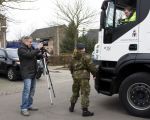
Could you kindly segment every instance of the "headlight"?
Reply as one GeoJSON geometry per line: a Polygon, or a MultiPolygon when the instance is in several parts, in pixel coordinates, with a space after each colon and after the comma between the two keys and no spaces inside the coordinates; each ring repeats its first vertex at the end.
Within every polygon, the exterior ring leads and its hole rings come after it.
{"type": "Polygon", "coordinates": [[[96,59],[98,60],[98,55],[96,55],[96,59]]]}
{"type": "Polygon", "coordinates": [[[17,62],[15,63],[20,65],[20,62],[17,62]]]}
{"type": "Polygon", "coordinates": [[[96,49],[96,53],[100,52],[98,51],[100,50],[96,49]]]}

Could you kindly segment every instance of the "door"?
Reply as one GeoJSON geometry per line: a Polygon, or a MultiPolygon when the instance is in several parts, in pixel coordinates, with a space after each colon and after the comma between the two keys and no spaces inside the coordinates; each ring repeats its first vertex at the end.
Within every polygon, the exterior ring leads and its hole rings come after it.
{"type": "Polygon", "coordinates": [[[3,73],[5,72],[6,68],[6,55],[4,51],[5,50],[0,50],[0,72],[3,73]]]}
{"type": "Polygon", "coordinates": [[[147,1],[142,1],[141,4],[141,15],[140,13],[141,20],[140,25],[140,29],[139,33],[140,31],[139,38],[139,53],[150,53],[150,0],[145,0],[147,1]]]}
{"type": "Polygon", "coordinates": [[[139,27],[138,23],[139,13],[139,8],[137,3],[137,7],[135,9],[137,15],[136,16],[137,19],[133,22],[125,23],[124,24],[119,22],[125,15],[124,14],[124,6],[119,5],[119,6],[115,4],[112,2],[110,2],[109,7],[107,13],[106,23],[104,31],[104,38],[102,49],[101,55],[102,53],[102,60],[109,61],[117,61],[123,56],[126,54],[131,53],[136,53],[138,52],[139,36],[139,27]]]}

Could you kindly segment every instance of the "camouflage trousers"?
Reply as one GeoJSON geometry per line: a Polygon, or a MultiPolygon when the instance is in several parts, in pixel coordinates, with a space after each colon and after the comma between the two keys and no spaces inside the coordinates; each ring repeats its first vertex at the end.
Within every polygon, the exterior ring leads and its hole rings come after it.
{"type": "Polygon", "coordinates": [[[81,92],[81,104],[82,108],[88,108],[89,104],[89,100],[90,88],[89,80],[87,79],[74,79],[72,87],[72,90],[73,94],[70,100],[71,103],[76,103],[78,99],[78,98],[80,95],[81,92]]]}

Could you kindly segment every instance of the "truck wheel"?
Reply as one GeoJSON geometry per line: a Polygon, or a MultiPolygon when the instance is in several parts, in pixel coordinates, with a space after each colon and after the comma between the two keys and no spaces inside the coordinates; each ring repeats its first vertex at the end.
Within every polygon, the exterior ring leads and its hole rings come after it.
{"type": "Polygon", "coordinates": [[[120,87],[119,94],[120,99],[122,103],[125,108],[129,113],[129,114],[140,117],[149,117],[150,115],[150,74],[145,72],[138,72],[140,73],[135,73],[126,78],[123,82],[120,87]]]}
{"type": "Polygon", "coordinates": [[[9,68],[7,74],[7,78],[11,81],[13,81],[17,79],[17,76],[15,70],[13,68],[9,68]]]}

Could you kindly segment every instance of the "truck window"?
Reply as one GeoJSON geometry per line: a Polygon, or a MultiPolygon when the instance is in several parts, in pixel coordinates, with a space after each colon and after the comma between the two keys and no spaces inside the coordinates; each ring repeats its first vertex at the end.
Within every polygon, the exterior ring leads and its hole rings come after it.
{"type": "Polygon", "coordinates": [[[112,1],[111,3],[110,1],[109,6],[107,10],[106,24],[105,26],[106,28],[109,27],[113,27],[113,23],[114,11],[114,5],[112,1]]]}
{"type": "MultiPolygon", "coordinates": [[[[129,4],[118,4],[113,2],[109,2],[108,7],[106,11],[105,27],[104,30],[104,39],[103,39],[105,44],[110,44],[116,40],[121,36],[127,32],[134,27],[137,23],[137,19],[138,17],[136,16],[137,10],[136,11],[137,5],[135,1],[134,6],[132,6],[129,4]],[[129,7],[127,6],[130,6],[134,12],[127,17],[127,14],[125,14],[125,8],[129,7]]],[[[139,11],[138,12],[139,14],[139,11]]]]}
{"type": "Polygon", "coordinates": [[[136,11],[135,8],[130,7],[126,7],[122,10],[123,9],[116,9],[115,25],[116,28],[119,24],[120,25],[127,24],[131,22],[135,22],[137,17],[136,15],[136,11]],[[130,10],[131,9],[133,10],[130,10]]]}
{"type": "Polygon", "coordinates": [[[115,27],[116,27],[122,24],[121,21],[123,19],[125,19],[125,15],[123,10],[121,9],[116,9],[116,13],[115,22],[115,27]]]}

